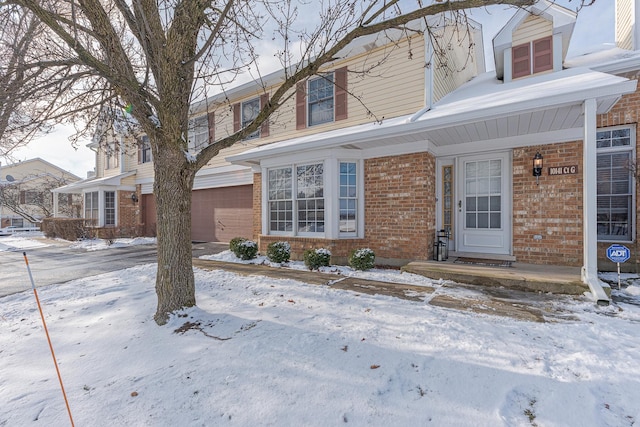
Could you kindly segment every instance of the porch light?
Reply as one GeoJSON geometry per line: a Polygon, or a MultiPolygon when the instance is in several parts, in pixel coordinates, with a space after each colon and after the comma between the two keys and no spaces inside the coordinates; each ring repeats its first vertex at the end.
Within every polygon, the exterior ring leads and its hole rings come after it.
{"type": "Polygon", "coordinates": [[[135,203],[139,202],[138,201],[138,198],[136,193],[132,193],[131,198],[131,200],[135,203]]]}
{"type": "Polygon", "coordinates": [[[538,152],[534,155],[533,162],[533,176],[536,177],[536,182],[538,185],[539,175],[540,177],[542,173],[543,163],[543,156],[538,152]]]}

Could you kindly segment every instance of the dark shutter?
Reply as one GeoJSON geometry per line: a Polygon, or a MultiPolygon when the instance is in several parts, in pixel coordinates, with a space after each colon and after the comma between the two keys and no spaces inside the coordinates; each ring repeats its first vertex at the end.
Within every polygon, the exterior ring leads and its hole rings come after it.
{"type": "Polygon", "coordinates": [[[241,118],[240,114],[241,112],[240,105],[241,104],[237,103],[233,105],[233,124],[234,132],[238,132],[240,130],[241,126],[241,118]]]}
{"type": "Polygon", "coordinates": [[[347,102],[348,97],[347,88],[347,67],[343,67],[334,71],[335,78],[335,121],[343,120],[348,118],[347,102]]]}
{"type": "Polygon", "coordinates": [[[522,77],[531,74],[530,53],[530,43],[526,43],[512,48],[512,77],[515,78],[522,77]]]}
{"type": "Polygon", "coordinates": [[[209,140],[209,144],[212,144],[215,140],[215,114],[213,111],[208,113],[208,122],[209,140]]]}
{"type": "Polygon", "coordinates": [[[552,36],[537,40],[533,42],[533,72],[536,73],[553,69],[552,36]]]}
{"type": "Polygon", "coordinates": [[[25,204],[26,202],[26,196],[25,191],[20,191],[19,196],[19,203],[21,204],[25,204]]]}
{"type": "MultiPolygon", "coordinates": [[[[260,137],[268,137],[269,135],[269,118],[268,118],[261,124],[260,133],[260,137]]],[[[262,94],[260,98],[260,109],[264,108],[267,104],[269,100],[269,95],[267,94],[262,94]]]]}
{"type": "Polygon", "coordinates": [[[296,86],[296,129],[302,129],[306,128],[306,82],[299,82],[296,86]]]}

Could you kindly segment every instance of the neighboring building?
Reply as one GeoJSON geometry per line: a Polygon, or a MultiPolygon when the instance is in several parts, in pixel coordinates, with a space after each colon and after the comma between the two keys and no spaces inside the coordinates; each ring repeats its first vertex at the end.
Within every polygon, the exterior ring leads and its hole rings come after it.
{"type": "MultiPolygon", "coordinates": [[[[565,59],[577,14],[548,1],[541,0],[527,10],[518,10],[494,39],[495,71],[480,75],[425,108],[381,122],[316,133],[313,137],[296,137],[227,157],[234,164],[252,166],[255,172],[255,234],[262,252],[270,242],[287,239],[298,257],[305,248],[323,246],[344,259],[353,248],[368,247],[374,249],[378,263],[398,265],[432,258],[436,231],[446,229],[451,233],[450,252],[453,256],[505,259],[527,263],[582,266],[583,280],[598,298],[605,297],[597,277],[598,261],[605,265],[607,245],[623,242],[632,248],[635,269],[639,263],[635,174],[640,95],[636,91],[640,60],[635,43],[630,50],[617,49],[569,61],[565,59]]],[[[619,38],[639,40],[633,19],[618,28],[619,38]]],[[[635,1],[619,3],[618,10],[637,9],[635,1]]]]}
{"type": "MultiPolygon", "coordinates": [[[[292,96],[259,131],[232,147],[224,150],[196,175],[192,203],[192,241],[227,241],[237,236],[254,237],[255,196],[254,175],[251,167],[231,164],[224,158],[243,152],[248,148],[301,137],[312,139],[319,133],[369,124],[377,118],[383,122],[411,114],[438,100],[485,70],[482,50],[474,47],[483,45],[479,24],[470,33],[459,32],[440,16],[431,20],[445,47],[445,56],[439,59],[432,57],[433,48],[428,38],[419,31],[408,35],[404,32],[392,31],[362,39],[344,49],[337,60],[323,69],[321,75],[299,84],[292,96]],[[352,98],[348,93],[357,94],[361,99],[352,98]]],[[[122,234],[155,235],[155,201],[153,193],[153,161],[148,141],[144,135],[133,138],[120,129],[98,129],[91,147],[96,153],[96,177],[55,190],[59,193],[83,194],[85,217],[94,219],[97,227],[115,228],[122,234]]],[[[279,86],[285,73],[277,72],[263,78],[260,85],[250,82],[193,106],[188,135],[190,151],[197,152],[202,146],[236,132],[252,120],[269,97],[279,86]]],[[[305,201],[309,231],[321,228],[322,202],[314,196],[305,201]]],[[[307,173],[311,178],[322,176],[322,172],[311,165],[307,173]]],[[[416,30],[425,30],[424,19],[413,24],[416,30]]]]}
{"type": "MultiPolygon", "coordinates": [[[[52,216],[54,211],[54,196],[51,191],[58,186],[80,180],[80,178],[40,158],[36,158],[0,167],[0,228],[9,226],[22,227],[28,227],[37,226],[43,218],[52,216]]],[[[79,213],[81,202],[65,195],[58,204],[60,212],[70,215],[79,213]]]]}

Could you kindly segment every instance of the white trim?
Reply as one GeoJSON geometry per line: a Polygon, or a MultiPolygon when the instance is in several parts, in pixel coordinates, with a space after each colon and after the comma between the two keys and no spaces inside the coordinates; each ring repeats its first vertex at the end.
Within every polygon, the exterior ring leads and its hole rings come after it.
{"type": "Polygon", "coordinates": [[[584,118],[583,159],[583,254],[582,281],[588,285],[595,299],[598,304],[608,304],[610,300],[604,291],[597,274],[597,174],[593,172],[597,170],[596,128],[596,99],[586,99],[583,104],[584,118]]]}
{"type": "MultiPolygon", "coordinates": [[[[600,154],[617,153],[630,153],[632,159],[636,159],[636,123],[630,124],[600,127],[596,129],[596,137],[598,132],[612,131],[622,129],[630,129],[630,146],[615,147],[596,148],[596,159],[600,154]]],[[[632,243],[635,241],[636,231],[636,180],[633,174],[630,174],[632,182],[631,185],[631,201],[629,225],[630,225],[629,240],[598,239],[598,243],[632,243]]]]}
{"type": "Polygon", "coordinates": [[[498,158],[502,161],[501,168],[502,181],[501,196],[501,225],[500,230],[487,228],[486,232],[482,229],[477,229],[476,234],[501,233],[503,240],[502,246],[488,247],[476,247],[484,253],[504,255],[513,255],[513,221],[511,213],[513,212],[513,187],[512,182],[513,178],[512,167],[513,161],[512,150],[497,152],[484,152],[470,153],[456,158],[454,163],[455,183],[456,211],[454,229],[455,246],[458,251],[475,252],[473,246],[466,247],[463,241],[465,236],[464,225],[465,208],[459,209],[458,201],[464,204],[465,169],[463,165],[465,158],[473,161],[482,160],[490,160],[498,158]]]}

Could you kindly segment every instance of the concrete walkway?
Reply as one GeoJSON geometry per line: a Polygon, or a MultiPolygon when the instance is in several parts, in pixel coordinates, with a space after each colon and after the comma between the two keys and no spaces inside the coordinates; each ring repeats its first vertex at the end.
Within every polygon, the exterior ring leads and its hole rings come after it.
{"type": "Polygon", "coordinates": [[[564,304],[578,297],[574,295],[560,295],[511,289],[500,286],[471,285],[447,282],[436,288],[398,283],[382,282],[313,271],[275,268],[264,265],[234,263],[193,258],[194,267],[207,270],[224,270],[244,275],[258,275],[275,278],[286,278],[316,285],[323,285],[354,292],[361,294],[385,295],[444,308],[512,318],[522,320],[540,322],[577,320],[570,312],[562,309],[564,304]]]}

